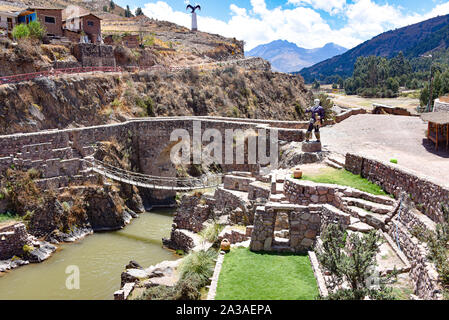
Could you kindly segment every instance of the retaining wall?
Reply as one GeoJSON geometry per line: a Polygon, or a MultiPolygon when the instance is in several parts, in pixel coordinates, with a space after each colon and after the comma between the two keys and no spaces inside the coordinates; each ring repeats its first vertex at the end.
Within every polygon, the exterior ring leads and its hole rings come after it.
{"type": "Polygon", "coordinates": [[[352,173],[357,174],[379,185],[387,192],[394,195],[397,199],[402,190],[409,194],[414,203],[422,208],[423,213],[424,213],[435,222],[439,222],[443,220],[443,213],[441,207],[442,203],[449,203],[449,187],[440,185],[430,178],[407,169],[401,168],[396,165],[380,161],[360,155],[347,153],[346,157],[345,168],[352,173]]]}

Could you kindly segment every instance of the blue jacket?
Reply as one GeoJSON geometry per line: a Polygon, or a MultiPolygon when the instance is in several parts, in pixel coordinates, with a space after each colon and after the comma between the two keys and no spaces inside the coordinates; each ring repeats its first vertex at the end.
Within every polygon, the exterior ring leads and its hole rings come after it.
{"type": "Polygon", "coordinates": [[[315,119],[318,114],[323,121],[325,117],[325,112],[324,108],[320,105],[318,106],[314,106],[310,108],[306,109],[306,113],[311,112],[312,114],[312,118],[315,119]]]}

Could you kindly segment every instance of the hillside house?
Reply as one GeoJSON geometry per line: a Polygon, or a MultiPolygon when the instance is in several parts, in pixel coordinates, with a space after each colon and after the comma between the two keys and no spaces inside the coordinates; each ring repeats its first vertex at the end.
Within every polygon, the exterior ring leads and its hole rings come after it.
{"type": "Polygon", "coordinates": [[[63,25],[64,35],[72,41],[74,42],[78,42],[83,32],[88,38],[89,42],[93,43],[97,43],[101,42],[101,18],[91,13],[85,13],[83,14],[67,16],[63,21],[63,25]]]}
{"type": "Polygon", "coordinates": [[[8,37],[12,38],[11,33],[15,25],[18,24],[18,20],[19,12],[7,11],[0,11],[0,30],[3,30],[5,35],[8,35],[8,37]]]}
{"type": "Polygon", "coordinates": [[[60,37],[63,35],[62,28],[62,9],[45,7],[31,7],[19,13],[18,20],[19,23],[29,23],[32,21],[38,20],[44,28],[45,26],[47,36],[53,36],[60,37]]]}

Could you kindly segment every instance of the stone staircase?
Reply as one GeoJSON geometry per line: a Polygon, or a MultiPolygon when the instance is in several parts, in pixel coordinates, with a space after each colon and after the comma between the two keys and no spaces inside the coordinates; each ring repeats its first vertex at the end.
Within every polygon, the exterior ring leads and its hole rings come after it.
{"type": "Polygon", "coordinates": [[[343,196],[342,199],[345,211],[351,215],[351,224],[348,228],[353,231],[368,232],[374,229],[385,229],[385,225],[390,221],[395,211],[396,201],[388,197],[371,195],[366,193],[360,192],[358,196],[353,195],[351,196],[343,196]]]}
{"type": "Polygon", "coordinates": [[[326,165],[327,165],[336,169],[342,170],[345,166],[345,158],[339,155],[334,154],[332,155],[331,155],[324,161],[326,165]]]}

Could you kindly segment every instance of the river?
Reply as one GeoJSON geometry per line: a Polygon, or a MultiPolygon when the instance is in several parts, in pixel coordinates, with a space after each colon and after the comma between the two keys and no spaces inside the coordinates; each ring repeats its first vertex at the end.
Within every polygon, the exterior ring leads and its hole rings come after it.
{"type": "Polygon", "coordinates": [[[92,234],[77,242],[61,244],[56,252],[47,260],[41,263],[22,266],[0,276],[0,299],[113,299],[113,293],[120,288],[120,275],[130,260],[135,260],[145,268],[165,260],[174,260],[178,257],[168,250],[162,248],[162,238],[169,236],[172,222],[173,210],[157,210],[142,214],[123,229],[118,231],[92,234]],[[73,273],[67,273],[69,266],[77,266],[79,271],[79,289],[67,289],[65,280],[73,273]]]}

